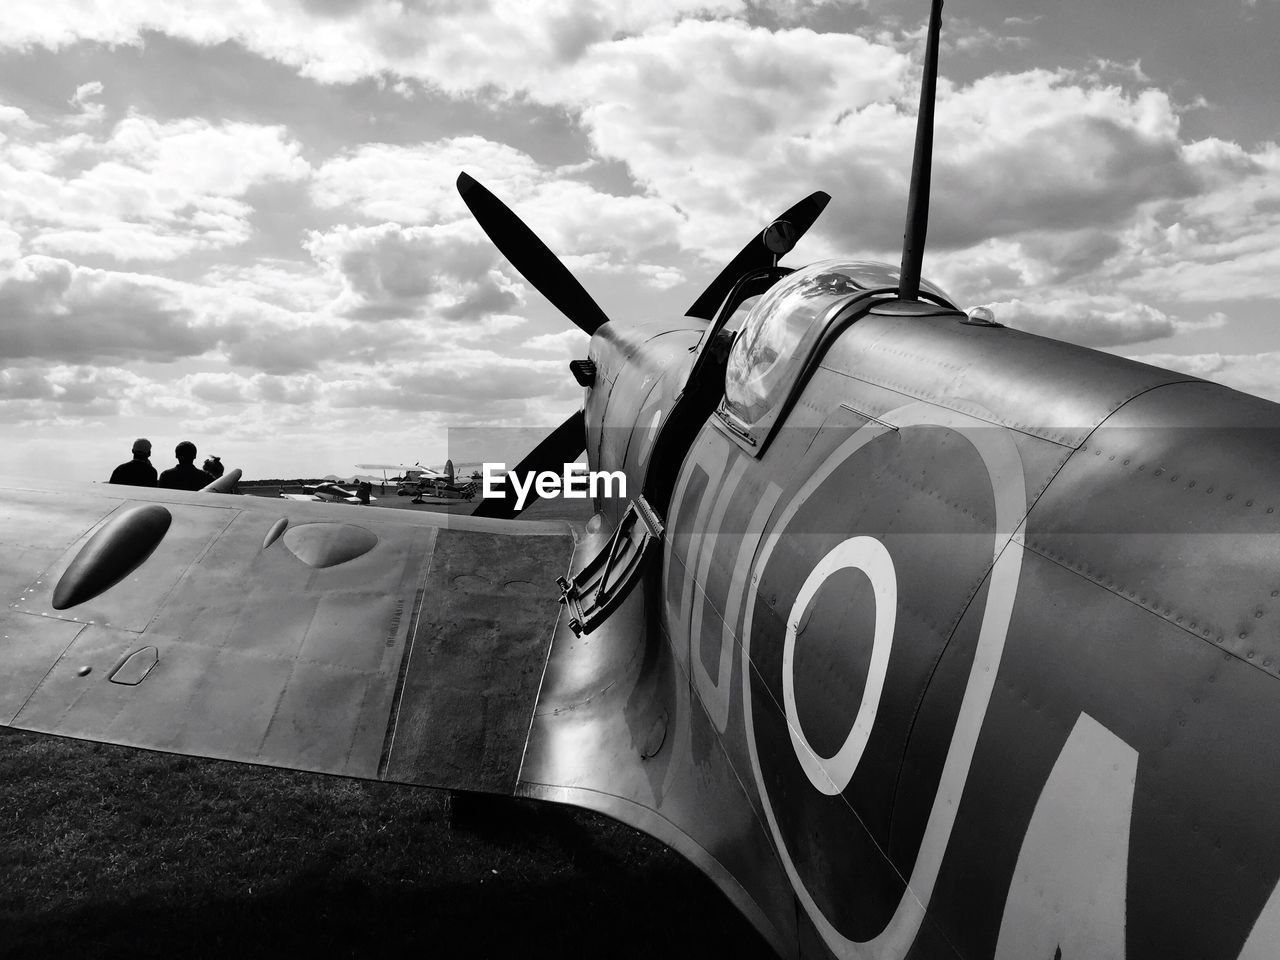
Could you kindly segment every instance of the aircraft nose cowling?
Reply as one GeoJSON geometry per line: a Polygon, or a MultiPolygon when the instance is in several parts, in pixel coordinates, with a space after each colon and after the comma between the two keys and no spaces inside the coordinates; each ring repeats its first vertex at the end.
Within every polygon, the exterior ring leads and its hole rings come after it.
{"type": "Polygon", "coordinates": [[[91,537],[62,575],[54,591],[51,606],[57,610],[64,610],[97,596],[116,584],[143,563],[163,538],[171,523],[171,513],[160,504],[148,504],[127,510],[110,520],[91,537]]]}

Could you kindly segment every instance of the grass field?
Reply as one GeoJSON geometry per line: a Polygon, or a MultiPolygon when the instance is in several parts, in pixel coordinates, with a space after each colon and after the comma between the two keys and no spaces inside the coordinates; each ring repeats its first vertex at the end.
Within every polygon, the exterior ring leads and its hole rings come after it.
{"type": "Polygon", "coordinates": [[[597,815],[549,804],[481,798],[150,753],[0,729],[0,956],[9,957],[332,957],[426,956],[431,957],[772,957],[749,925],[701,873],[657,842],[597,815]]]}

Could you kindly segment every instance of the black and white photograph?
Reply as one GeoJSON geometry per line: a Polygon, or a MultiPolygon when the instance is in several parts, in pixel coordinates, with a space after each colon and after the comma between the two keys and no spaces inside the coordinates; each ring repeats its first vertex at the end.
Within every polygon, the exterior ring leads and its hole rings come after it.
{"type": "Polygon", "coordinates": [[[1280,931],[1280,0],[1077,0],[191,0],[8,0],[0,53],[0,957],[717,957],[862,960],[1278,960],[1280,931]]]}

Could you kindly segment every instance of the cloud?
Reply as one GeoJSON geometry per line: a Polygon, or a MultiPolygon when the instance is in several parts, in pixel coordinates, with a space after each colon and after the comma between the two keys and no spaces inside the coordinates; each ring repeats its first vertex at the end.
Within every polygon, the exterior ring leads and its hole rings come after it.
{"type": "MultiPolygon", "coordinates": [[[[988,76],[958,89],[943,83],[938,112],[929,239],[932,249],[960,248],[995,237],[1012,236],[1053,223],[1055,230],[1106,229],[1120,224],[1151,200],[1191,196],[1196,187],[1195,175],[1180,153],[1177,116],[1167,96],[1154,90],[1131,96],[1115,87],[1088,87],[1070,81],[1067,75],[1037,70],[1020,74],[988,76]]],[[[889,113],[877,105],[850,116],[828,137],[813,137],[797,160],[829,173],[835,188],[861,199],[837,228],[852,243],[874,241],[868,226],[901,221],[915,119],[906,111],[889,113]]]]}
{"type": "Polygon", "coordinates": [[[252,382],[239,374],[231,373],[202,373],[189,376],[183,381],[183,385],[192,397],[210,404],[240,404],[248,401],[248,395],[252,382]]]}
{"type": "Polygon", "coordinates": [[[424,4],[376,0],[362,3],[330,0],[265,5],[246,0],[232,0],[212,6],[146,4],[135,0],[86,9],[70,0],[12,0],[6,8],[11,23],[0,42],[10,49],[24,50],[36,46],[57,50],[82,39],[113,45],[142,43],[146,32],[156,31],[206,46],[234,40],[258,54],[296,68],[301,74],[326,83],[346,83],[387,74],[429,81],[448,94],[468,93],[500,82],[512,90],[525,87],[540,75],[574,63],[595,45],[691,14],[732,15],[744,12],[742,0],[656,0],[641,4],[623,0],[567,5],[555,0],[493,0],[483,4],[454,1],[424,4]]]}
{"type": "MultiPolygon", "coordinates": [[[[805,187],[824,186],[840,199],[819,229],[847,251],[884,249],[901,219],[914,123],[918,67],[909,33],[883,40],[797,28],[766,30],[733,18],[744,12],[740,3],[595,4],[589,9],[522,5],[519,17],[502,2],[403,8],[380,3],[235,8],[219,19],[129,8],[108,23],[93,16],[56,28],[40,15],[10,42],[58,45],[66,33],[116,41],[153,28],[205,44],[231,39],[329,82],[376,75],[414,79],[450,96],[519,97],[573,114],[599,155],[625,164],[642,195],[614,198],[542,167],[514,148],[473,136],[414,146],[365,144],[319,166],[312,197],[324,207],[409,225],[433,225],[463,217],[451,184],[457,169],[467,167],[513,204],[560,253],[580,255],[659,244],[673,234],[717,263],[802,192],[793,172],[805,171],[805,187]]],[[[1151,89],[1130,93],[1100,80],[1103,65],[1090,74],[1043,70],[992,76],[961,86],[942,83],[931,239],[934,249],[956,249],[1051,222],[1076,230],[1120,226],[1145,202],[1188,195],[1197,187],[1189,158],[1180,152],[1176,109],[1164,93],[1151,89]]],[[[55,241],[82,250],[86,238],[67,233],[55,241]]],[[[769,7],[776,14],[808,6],[784,2],[769,7]]]]}
{"type": "Polygon", "coordinates": [[[224,352],[225,360],[237,368],[263,371],[272,374],[289,374],[316,370],[332,360],[346,358],[362,345],[362,338],[339,326],[325,324],[293,325],[266,323],[252,326],[241,337],[225,345],[224,352]]]}
{"type": "Polygon", "coordinates": [[[273,306],[290,314],[307,314],[320,312],[341,293],[341,281],[315,269],[315,262],[274,258],[259,258],[248,264],[219,264],[205,272],[201,283],[225,298],[273,306]]]}
{"type": "Polygon", "coordinates": [[[0,370],[0,401],[51,399],[54,395],[53,386],[48,373],[44,368],[30,367],[0,370]]]}
{"type": "Polygon", "coordinates": [[[40,125],[34,122],[23,109],[7,104],[0,104],[0,131],[9,130],[9,135],[0,133],[0,143],[3,143],[6,138],[14,132],[28,131],[38,129],[40,125]]]}
{"type": "Polygon", "coordinates": [[[1103,347],[1142,342],[1172,335],[1176,329],[1175,319],[1150,304],[1133,301],[1122,295],[1078,295],[1057,297],[1017,298],[989,304],[999,321],[1016,328],[1086,346],[1103,347]]]}
{"type": "Polygon", "coordinates": [[[478,136],[464,136],[410,146],[368,143],[319,165],[312,182],[312,197],[321,207],[350,209],[367,218],[410,225],[440,223],[469,217],[455,187],[456,175],[465,168],[481,179],[489,189],[506,197],[527,196],[533,184],[547,176],[529,155],[510,146],[478,136]]]}
{"type": "Polygon", "coordinates": [[[602,267],[628,262],[648,250],[671,243],[684,219],[670,203],[653,196],[608,194],[572,177],[569,171],[540,164],[522,151],[473,135],[407,146],[364,144],[355,151],[320,165],[313,183],[314,200],[323,207],[352,210],[367,218],[392,220],[403,225],[438,225],[460,221],[468,226],[454,236],[482,238],[454,185],[459,171],[467,171],[517,213],[557,254],[566,257],[587,253],[603,258],[602,267]]]}
{"type": "Polygon", "coordinates": [[[126,408],[137,390],[146,386],[146,379],[124,368],[63,364],[49,366],[18,366],[0,370],[0,422],[87,419],[117,416],[126,408]]]}
{"type": "Polygon", "coordinates": [[[428,224],[465,218],[467,211],[453,183],[461,169],[471,170],[484,179],[485,185],[499,193],[525,195],[540,173],[532,157],[514,147],[472,136],[412,146],[400,146],[389,143],[367,143],[320,165],[310,187],[317,206],[344,207],[370,219],[393,220],[403,224],[428,224]]]}
{"type": "Polygon", "coordinates": [[[1280,362],[1280,352],[1263,352],[1252,354],[1205,353],[1188,355],[1165,353],[1139,354],[1125,353],[1131,359],[1195,376],[1280,403],[1280,382],[1274,374],[1280,362]]]}
{"type": "MultiPolygon", "coordinates": [[[[250,207],[243,198],[251,188],[270,181],[306,178],[310,169],[282,127],[237,123],[215,123],[195,117],[168,122],[134,114],[120,121],[105,137],[96,136],[85,131],[48,138],[29,130],[0,144],[0,216],[27,237],[30,250],[51,254],[108,256],[120,261],[177,259],[196,250],[228,247],[243,243],[250,235],[250,207]]],[[[102,114],[88,98],[100,93],[102,84],[94,82],[79,86],[73,101],[83,108],[70,125],[93,127],[102,114]]]]}
{"type": "Polygon", "coordinates": [[[216,326],[201,324],[170,290],[144,277],[81,267],[62,260],[31,254],[0,268],[0,314],[6,318],[0,329],[0,356],[11,359],[38,358],[53,362],[84,362],[100,359],[118,359],[160,361],[197,356],[215,347],[226,334],[216,326]]]}
{"type": "Polygon", "coordinates": [[[70,122],[75,126],[89,126],[101,122],[105,114],[105,106],[99,103],[93,102],[95,98],[103,92],[104,86],[100,81],[91,81],[78,85],[68,103],[77,109],[78,115],[72,118],[70,122]]]}
{"type": "Polygon", "coordinates": [[[394,363],[360,379],[334,382],[326,388],[326,398],[334,408],[363,407],[425,411],[448,416],[451,422],[461,422],[454,414],[468,414],[473,421],[500,419],[511,412],[527,416],[530,404],[552,393],[568,396],[578,389],[561,361],[513,359],[487,350],[454,350],[445,358],[394,363]]]}
{"type": "Polygon", "coordinates": [[[842,7],[868,9],[870,0],[751,0],[749,5],[753,13],[766,12],[785,24],[803,23],[817,14],[842,7]]]}
{"type": "Polygon", "coordinates": [[[1274,299],[1274,278],[1280,266],[1280,146],[1269,142],[1250,152],[1236,144],[1210,139],[1186,145],[1182,153],[1202,184],[1195,195],[1134,222],[1125,238],[1133,288],[1193,302],[1217,301],[1225,296],[1235,299],[1274,299]]]}
{"type": "Polygon", "coordinates": [[[406,227],[389,222],[375,227],[341,227],[324,233],[313,232],[305,245],[314,258],[342,281],[343,291],[332,307],[336,315],[365,320],[401,319],[418,316],[432,316],[449,320],[469,320],[512,310],[522,302],[517,285],[498,270],[498,255],[492,244],[467,225],[436,227],[406,227]]]}
{"type": "Polygon", "coordinates": [[[634,178],[652,194],[672,202],[690,217],[685,245],[699,246],[708,237],[733,237],[716,250],[719,257],[733,253],[751,223],[767,220],[800,197],[791,172],[797,168],[794,152],[807,152],[851,113],[887,100],[903,89],[910,60],[893,49],[848,34],[820,34],[801,28],[773,32],[734,21],[713,22],[688,20],[592,50],[571,74],[545,81],[532,91],[540,101],[574,107],[598,152],[626,163],[634,178]]]}
{"type": "MultiPolygon", "coordinates": [[[[835,201],[789,262],[835,254],[897,259],[918,100],[920,31],[835,33],[835,5],[820,0],[491,3],[322,0],[167,7],[128,0],[106,7],[16,0],[0,46],[64,48],[81,40],[141,46],[153,30],[201,46],[213,66],[226,42],[286,65],[337,90],[297,83],[267,106],[237,102],[231,84],[210,102],[221,118],[128,113],[127,71],[97,69],[110,55],[95,47],[47,96],[0,108],[0,307],[13,320],[0,329],[5,415],[66,422],[115,405],[121,416],[166,416],[250,444],[277,430],[328,451],[341,432],[390,438],[398,425],[562,417],[581,397],[562,363],[582,342],[517,275],[476,226],[453,187],[464,168],[514,208],[623,322],[638,303],[681,311],[705,281],[765,223],[813,189],[828,189],[835,201]],[[358,129],[394,142],[358,142],[316,114],[336,97],[375,118],[358,129]],[[419,126],[380,121],[407,106],[424,109],[419,126]],[[64,371],[133,370],[138,382],[64,371]],[[155,275],[99,268],[114,261],[155,275]],[[296,113],[287,97],[316,97],[296,113]]],[[[941,82],[927,273],[965,303],[989,303],[1008,324],[1094,346],[1125,347],[1227,323],[1235,300],[1271,300],[1280,256],[1280,149],[1189,137],[1180,122],[1186,108],[1132,64],[1097,61],[1082,69],[1030,70],[941,82]]],[[[959,52],[998,49],[1037,18],[1011,18],[995,32],[955,22],[946,37],[959,52]]],[[[1242,378],[1257,366],[1227,353],[1221,368],[1242,378]]]]}
{"type": "Polygon", "coordinates": [[[585,357],[589,339],[583,332],[577,329],[570,329],[557,333],[540,335],[531,338],[524,343],[525,348],[538,351],[543,351],[571,357],[585,357]]]}

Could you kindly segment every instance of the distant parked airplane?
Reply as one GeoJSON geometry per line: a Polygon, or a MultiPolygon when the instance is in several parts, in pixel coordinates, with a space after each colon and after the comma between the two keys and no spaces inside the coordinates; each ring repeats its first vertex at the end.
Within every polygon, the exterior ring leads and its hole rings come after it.
{"type": "MultiPolygon", "coordinates": [[[[279,497],[283,499],[303,501],[336,502],[358,504],[362,502],[358,496],[356,491],[332,482],[326,482],[315,485],[302,485],[302,494],[280,493],[279,497]]],[[[375,501],[375,497],[370,496],[370,502],[375,501]]]]}
{"type": "Polygon", "coordinates": [[[437,500],[472,500],[478,488],[478,474],[463,483],[457,483],[453,461],[449,459],[442,470],[416,464],[412,465],[369,463],[356,465],[358,469],[383,471],[385,483],[397,482],[397,496],[413,496],[417,500],[427,497],[437,500]],[[387,477],[387,471],[395,471],[400,475],[387,477]]]}

